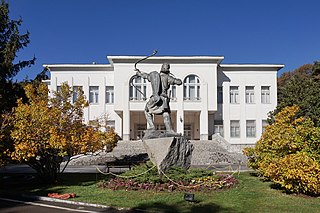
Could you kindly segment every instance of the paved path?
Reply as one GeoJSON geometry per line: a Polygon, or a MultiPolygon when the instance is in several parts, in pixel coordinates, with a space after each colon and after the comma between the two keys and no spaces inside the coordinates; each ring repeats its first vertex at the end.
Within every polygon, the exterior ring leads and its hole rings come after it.
{"type": "MultiPolygon", "coordinates": [[[[211,165],[196,165],[191,167],[200,168],[205,168],[218,171],[238,171],[238,170],[242,171],[246,171],[251,170],[246,165],[242,165],[220,164],[215,164],[211,165]]],[[[102,171],[106,171],[106,166],[96,165],[98,166],[92,165],[90,166],[68,166],[65,171],[65,173],[99,173],[97,169],[98,168],[102,171]]],[[[3,168],[0,168],[0,174],[3,173],[3,174],[8,173],[35,173],[35,171],[27,165],[23,164],[18,164],[20,165],[9,165],[3,168]]],[[[111,173],[112,172],[122,172],[127,168],[116,169],[118,168],[110,168],[111,173]]]]}
{"type": "Polygon", "coordinates": [[[0,213],[13,213],[11,212],[19,213],[24,213],[28,212],[37,213],[62,213],[69,212],[92,213],[98,212],[115,213],[123,213],[128,211],[126,210],[119,210],[111,208],[94,207],[92,206],[77,205],[68,203],[54,202],[34,200],[35,201],[28,201],[24,199],[20,198],[6,198],[0,197],[0,213]]]}

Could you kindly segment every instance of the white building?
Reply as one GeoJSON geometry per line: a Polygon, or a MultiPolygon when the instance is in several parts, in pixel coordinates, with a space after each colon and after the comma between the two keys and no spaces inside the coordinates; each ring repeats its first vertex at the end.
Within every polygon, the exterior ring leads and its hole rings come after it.
{"type": "MultiPolygon", "coordinates": [[[[143,72],[159,71],[163,62],[171,64],[171,73],[183,81],[183,85],[171,87],[171,115],[173,126],[176,132],[184,134],[191,139],[209,140],[213,134],[218,133],[232,144],[254,144],[260,137],[266,123],[267,113],[276,107],[277,93],[277,71],[285,65],[271,64],[222,64],[223,56],[190,56],[186,57],[170,56],[155,56],[138,64],[138,68],[143,72]]],[[[50,90],[56,90],[65,81],[76,90],[80,86],[91,104],[85,111],[85,121],[87,122],[103,115],[109,115],[110,125],[114,126],[115,130],[123,140],[134,140],[142,137],[143,131],[148,127],[144,114],[144,110],[146,102],[142,94],[137,91],[135,87],[130,86],[130,80],[134,73],[134,63],[138,60],[144,58],[140,56],[108,56],[109,64],[53,64],[43,65],[50,70],[51,76],[49,84],[50,90]]],[[[150,82],[138,78],[133,80],[133,84],[146,94],[147,99],[151,93],[151,87],[150,82]]],[[[155,123],[160,130],[164,128],[162,116],[155,116],[155,123]]]]}

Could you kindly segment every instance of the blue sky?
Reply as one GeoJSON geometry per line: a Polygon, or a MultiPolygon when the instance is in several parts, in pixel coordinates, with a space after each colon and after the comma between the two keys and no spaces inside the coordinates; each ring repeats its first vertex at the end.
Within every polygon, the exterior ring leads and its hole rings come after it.
{"type": "Polygon", "coordinates": [[[20,29],[22,33],[29,31],[31,42],[28,47],[18,53],[18,60],[30,59],[35,55],[37,59],[36,65],[25,69],[19,73],[16,79],[21,80],[26,76],[33,79],[42,69],[42,64],[63,63],[108,63],[106,55],[148,55],[155,49],[159,51],[158,55],[198,55],[225,56],[223,63],[248,63],[285,64],[285,68],[279,72],[290,71],[304,64],[320,60],[320,38],[319,15],[320,1],[316,0],[192,0],[46,0],[9,0],[10,14],[11,19],[22,17],[23,23],[20,29]]]}

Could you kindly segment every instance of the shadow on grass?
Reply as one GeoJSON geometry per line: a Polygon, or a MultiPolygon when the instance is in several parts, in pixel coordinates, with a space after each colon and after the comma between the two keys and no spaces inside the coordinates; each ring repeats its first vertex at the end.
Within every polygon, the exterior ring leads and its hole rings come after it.
{"type": "Polygon", "coordinates": [[[249,172],[250,176],[256,177],[260,177],[258,173],[256,172],[249,172]]]}
{"type": "MultiPolygon", "coordinates": [[[[202,204],[198,202],[190,203],[185,207],[182,210],[181,206],[184,206],[187,204],[183,203],[178,204],[174,205],[169,205],[164,203],[158,202],[154,202],[152,203],[146,203],[138,206],[129,211],[130,213],[147,212],[151,212],[172,213],[180,212],[193,213],[204,213],[231,212],[235,212],[235,211],[228,209],[222,207],[215,204],[206,204],[200,205],[202,204]]],[[[187,201],[182,201],[185,202],[187,201]]]]}
{"type": "Polygon", "coordinates": [[[47,196],[48,193],[61,193],[66,187],[71,186],[88,186],[97,183],[101,180],[110,178],[109,176],[93,173],[87,173],[83,174],[75,173],[65,173],[60,175],[59,180],[55,183],[49,184],[45,184],[37,178],[36,174],[20,173],[9,173],[5,174],[0,174],[0,195],[5,196],[10,196],[26,194],[32,195],[47,196]],[[54,192],[52,189],[50,188],[54,188],[54,192]]]}

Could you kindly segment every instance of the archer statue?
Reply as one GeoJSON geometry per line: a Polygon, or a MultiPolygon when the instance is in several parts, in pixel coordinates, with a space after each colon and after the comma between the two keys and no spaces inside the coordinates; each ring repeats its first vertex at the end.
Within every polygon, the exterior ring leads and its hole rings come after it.
{"type": "Polygon", "coordinates": [[[135,67],[136,75],[148,80],[151,84],[152,90],[152,94],[147,102],[144,110],[146,119],[149,125],[149,130],[156,130],[153,120],[153,115],[162,115],[163,117],[167,135],[177,135],[177,133],[173,131],[171,120],[170,113],[170,105],[169,107],[170,98],[168,95],[168,91],[171,85],[181,85],[183,81],[170,75],[170,64],[164,63],[161,68],[160,73],[156,71],[151,71],[153,72],[147,73],[143,72],[136,68],[136,62],[135,67]]]}

